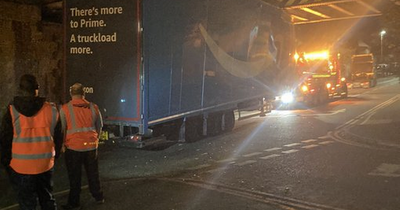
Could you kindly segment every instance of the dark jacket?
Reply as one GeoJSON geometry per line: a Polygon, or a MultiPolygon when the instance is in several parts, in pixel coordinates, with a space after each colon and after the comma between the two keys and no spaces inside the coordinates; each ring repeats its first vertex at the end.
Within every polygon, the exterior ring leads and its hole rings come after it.
{"type": "MultiPolygon", "coordinates": [[[[13,133],[13,128],[12,119],[10,111],[9,106],[7,106],[7,110],[3,117],[1,124],[0,133],[0,149],[1,161],[2,165],[8,168],[11,160],[13,133]]],[[[30,96],[16,96],[11,104],[14,105],[18,112],[28,117],[34,116],[42,107],[45,101],[45,98],[30,96]]],[[[55,144],[56,158],[58,157],[61,151],[62,144],[63,140],[63,135],[61,127],[61,123],[59,119],[56,125],[53,138],[55,144]]]]}

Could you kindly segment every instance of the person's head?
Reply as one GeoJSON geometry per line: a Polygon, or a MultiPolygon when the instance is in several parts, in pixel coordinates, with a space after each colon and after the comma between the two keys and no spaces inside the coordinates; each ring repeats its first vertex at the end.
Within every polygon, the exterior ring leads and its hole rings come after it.
{"type": "Polygon", "coordinates": [[[84,98],[85,94],[84,90],[84,86],[80,83],[77,83],[73,84],[70,88],[70,94],[72,98],[84,98]]]}
{"type": "Polygon", "coordinates": [[[34,76],[30,74],[25,74],[21,76],[19,86],[19,90],[22,95],[27,96],[38,96],[38,94],[39,86],[35,76],[34,76]]]}

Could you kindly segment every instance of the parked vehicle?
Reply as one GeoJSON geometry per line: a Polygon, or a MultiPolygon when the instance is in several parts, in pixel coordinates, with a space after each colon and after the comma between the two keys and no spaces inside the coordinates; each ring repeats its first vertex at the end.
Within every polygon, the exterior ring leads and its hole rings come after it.
{"type": "Polygon", "coordinates": [[[377,64],[375,67],[375,73],[377,77],[383,77],[387,75],[388,71],[388,65],[386,64],[377,64]]]}
{"type": "Polygon", "coordinates": [[[266,103],[274,98],[276,91],[280,86],[291,82],[286,75],[293,75],[291,67],[294,41],[290,17],[282,9],[259,0],[229,0],[219,1],[197,0],[166,0],[126,1],[122,0],[110,1],[89,1],[67,0],[65,6],[66,25],[65,72],[65,89],[74,82],[78,81],[86,85],[87,97],[98,104],[104,117],[108,136],[130,137],[141,145],[145,144],[145,136],[165,136],[169,139],[182,139],[192,141],[206,135],[213,135],[233,129],[235,122],[234,110],[258,110],[262,113],[266,112],[266,103]]]}
{"type": "MultiPolygon", "coordinates": [[[[377,86],[376,70],[374,66],[375,64],[373,54],[361,54],[359,55],[353,55],[352,57],[351,72],[352,87],[355,88],[360,87],[365,88],[369,88],[377,86]]],[[[384,72],[385,70],[381,71],[384,72]]]]}

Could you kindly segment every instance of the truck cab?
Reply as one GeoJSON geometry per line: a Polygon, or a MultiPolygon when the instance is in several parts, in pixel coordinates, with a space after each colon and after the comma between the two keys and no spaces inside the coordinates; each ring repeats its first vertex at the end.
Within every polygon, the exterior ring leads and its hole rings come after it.
{"type": "Polygon", "coordinates": [[[364,88],[368,88],[375,87],[377,84],[377,76],[376,69],[374,66],[374,59],[373,54],[362,54],[358,55],[352,55],[351,73],[352,87],[355,88],[359,87],[364,88]]]}
{"type": "MultiPolygon", "coordinates": [[[[303,102],[308,105],[317,105],[326,102],[335,97],[347,97],[348,94],[346,80],[342,75],[340,59],[340,53],[332,53],[328,51],[320,51],[316,52],[305,52],[294,56],[297,75],[299,77],[297,86],[293,92],[293,101],[298,102],[303,102]]],[[[285,93],[286,98],[288,98],[287,93],[285,93]]],[[[282,100],[282,104],[286,102],[282,100]]]]}

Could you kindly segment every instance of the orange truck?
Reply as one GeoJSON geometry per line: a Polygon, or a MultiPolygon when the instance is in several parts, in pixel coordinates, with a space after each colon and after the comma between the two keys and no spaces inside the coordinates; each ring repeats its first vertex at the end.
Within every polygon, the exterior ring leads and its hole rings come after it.
{"type": "Polygon", "coordinates": [[[277,98],[283,105],[295,102],[303,102],[309,105],[316,105],[327,102],[334,97],[340,97],[345,98],[348,94],[346,79],[342,76],[342,72],[340,58],[340,53],[331,53],[328,51],[321,51],[317,52],[295,54],[294,59],[295,59],[297,75],[299,79],[297,86],[292,91],[286,92],[277,98]]]}

